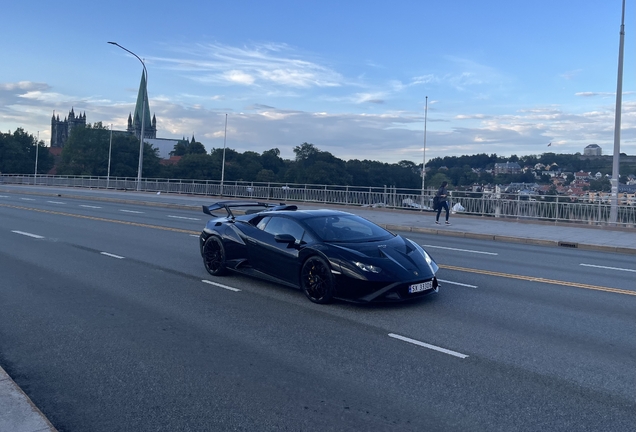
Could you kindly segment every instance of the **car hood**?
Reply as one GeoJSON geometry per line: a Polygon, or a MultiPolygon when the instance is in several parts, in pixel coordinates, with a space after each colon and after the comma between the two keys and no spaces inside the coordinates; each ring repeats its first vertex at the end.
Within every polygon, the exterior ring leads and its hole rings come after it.
{"type": "Polygon", "coordinates": [[[430,266],[420,250],[410,241],[398,235],[388,240],[369,242],[341,243],[330,243],[331,247],[340,252],[341,257],[351,261],[358,261],[379,266],[387,276],[413,277],[414,274],[418,276],[434,275],[438,268],[432,258],[430,266]]]}

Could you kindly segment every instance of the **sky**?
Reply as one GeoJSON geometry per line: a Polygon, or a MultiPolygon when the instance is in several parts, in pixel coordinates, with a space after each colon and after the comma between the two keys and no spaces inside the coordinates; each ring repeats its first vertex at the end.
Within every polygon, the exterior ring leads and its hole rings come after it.
{"type": "MultiPolygon", "coordinates": [[[[598,144],[606,155],[613,153],[622,0],[481,0],[432,1],[426,0],[244,0],[61,2],[25,0],[3,4],[0,31],[0,131],[8,132],[20,127],[49,144],[52,114],[66,117],[70,110],[86,114],[88,123],[100,122],[122,131],[134,107],[142,72],[142,62],[108,41],[117,42],[142,58],[147,68],[150,111],[157,117],[157,138],[196,138],[209,150],[225,146],[240,152],[279,149],[282,158],[293,159],[295,147],[307,142],[342,159],[365,159],[391,163],[407,160],[421,165],[423,159],[484,153],[500,156],[582,152],[588,144],[598,144]]],[[[621,133],[621,153],[636,154],[636,0],[626,1],[621,133]]]]}

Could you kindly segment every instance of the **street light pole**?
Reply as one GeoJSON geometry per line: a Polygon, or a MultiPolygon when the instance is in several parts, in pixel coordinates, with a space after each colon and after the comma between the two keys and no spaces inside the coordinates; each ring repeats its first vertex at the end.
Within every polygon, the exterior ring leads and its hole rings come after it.
{"type": "Polygon", "coordinates": [[[625,6],[625,0],[622,1],[622,17],[620,31],[619,53],[618,66],[617,88],[616,99],[615,119],[613,159],[613,164],[611,184],[611,191],[610,224],[617,224],[618,220],[618,188],[620,175],[619,172],[620,145],[621,112],[622,96],[623,64],[624,38],[625,33],[624,28],[625,6]]]}
{"type": "Polygon", "coordinates": [[[426,145],[427,123],[427,114],[428,96],[426,96],[425,112],[424,135],[423,159],[422,170],[422,188],[421,186],[422,192],[422,211],[424,208],[424,200],[425,178],[426,173],[425,168],[425,155],[426,145]]]}
{"type": "Polygon", "coordinates": [[[224,174],[225,161],[226,145],[227,125],[227,113],[225,116],[225,125],[223,153],[222,162],[221,186],[220,191],[222,197],[223,194],[224,174]]]}
{"type": "Polygon", "coordinates": [[[34,185],[37,185],[37,169],[38,165],[39,145],[39,131],[37,132],[36,151],[35,164],[34,181],[34,185]]]}
{"type": "Polygon", "coordinates": [[[109,149],[108,160],[107,179],[107,189],[109,188],[110,170],[111,166],[111,162],[112,142],[112,122],[110,125],[110,136],[109,149]]]}
{"type": "Polygon", "coordinates": [[[107,42],[110,44],[117,46],[122,49],[126,51],[136,57],[141,63],[143,67],[144,71],[144,83],[142,109],[141,129],[140,140],[139,161],[138,165],[137,186],[137,191],[141,191],[141,183],[143,163],[144,136],[145,120],[145,109],[147,93],[147,84],[148,78],[147,70],[145,64],[141,58],[136,54],[115,42],[107,42]]]}

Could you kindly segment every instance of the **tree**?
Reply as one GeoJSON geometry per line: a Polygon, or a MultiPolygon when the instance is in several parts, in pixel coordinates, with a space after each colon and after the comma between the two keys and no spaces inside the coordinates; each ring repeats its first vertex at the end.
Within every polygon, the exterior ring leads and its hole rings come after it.
{"type": "Polygon", "coordinates": [[[450,180],[445,174],[441,173],[436,173],[428,182],[429,187],[439,188],[444,181],[448,182],[449,186],[450,185],[452,184],[450,180]]]}
{"type": "Polygon", "coordinates": [[[285,162],[280,156],[280,151],[278,148],[274,148],[263,152],[261,156],[261,163],[264,169],[272,171],[275,175],[285,168],[285,162]]]}
{"type": "Polygon", "coordinates": [[[276,175],[272,170],[266,169],[262,169],[257,173],[256,177],[256,181],[259,182],[275,182],[277,179],[276,175]]]}
{"type": "Polygon", "coordinates": [[[221,177],[221,164],[216,164],[214,159],[211,155],[203,154],[186,154],[178,162],[174,169],[175,174],[178,178],[187,179],[215,180],[221,177]]]}
{"type": "MultiPolygon", "coordinates": [[[[62,151],[62,161],[58,170],[58,174],[73,175],[107,176],[108,171],[108,155],[110,143],[110,131],[99,124],[89,125],[84,128],[74,128],[62,151]]],[[[111,176],[122,177],[135,177],[138,171],[139,153],[139,140],[133,135],[119,132],[112,135],[111,164],[111,176]]],[[[157,152],[150,144],[144,143],[143,164],[142,177],[149,177],[157,176],[160,172],[159,158],[157,152]]]]}
{"type": "Polygon", "coordinates": [[[171,156],[183,156],[187,154],[207,154],[207,151],[202,143],[195,141],[194,136],[193,136],[191,141],[184,139],[180,140],[175,144],[174,148],[170,153],[171,156]]]}
{"type": "Polygon", "coordinates": [[[27,174],[34,174],[36,153],[38,157],[38,173],[47,173],[53,166],[53,158],[50,153],[48,147],[45,147],[42,141],[38,141],[34,136],[27,133],[20,127],[13,134],[9,133],[0,133],[0,173],[27,174]],[[36,151],[36,144],[38,147],[36,151]]]}
{"type": "Polygon", "coordinates": [[[609,179],[604,177],[603,178],[596,180],[591,180],[590,183],[589,190],[594,191],[608,192],[611,191],[611,183],[609,179]]]}
{"type": "Polygon", "coordinates": [[[301,163],[305,163],[313,161],[313,158],[321,152],[319,149],[312,144],[305,142],[299,146],[296,146],[293,150],[296,155],[296,161],[301,163]]]}

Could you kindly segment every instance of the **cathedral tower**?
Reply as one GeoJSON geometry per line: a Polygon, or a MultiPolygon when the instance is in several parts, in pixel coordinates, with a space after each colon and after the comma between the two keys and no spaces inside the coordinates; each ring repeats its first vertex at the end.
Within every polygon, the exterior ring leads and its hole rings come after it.
{"type": "Polygon", "coordinates": [[[142,75],[135,108],[134,114],[129,114],[127,131],[134,134],[139,140],[141,133],[141,122],[142,114],[144,117],[144,138],[156,138],[156,133],[157,129],[156,124],[156,118],[153,114],[152,121],[151,120],[148,100],[146,80],[144,71],[142,71],[142,75]]]}

